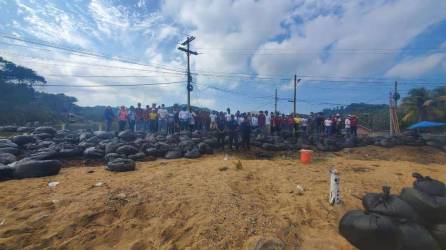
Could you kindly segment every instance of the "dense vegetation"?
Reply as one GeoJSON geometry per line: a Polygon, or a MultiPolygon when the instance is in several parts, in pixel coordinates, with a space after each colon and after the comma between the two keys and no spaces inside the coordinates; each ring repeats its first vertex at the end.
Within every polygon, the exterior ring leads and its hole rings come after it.
{"type": "MultiPolygon", "coordinates": [[[[0,117],[0,124],[22,124],[37,121],[45,123],[65,122],[68,120],[101,121],[105,106],[85,107],[76,106],[76,98],[60,94],[52,94],[39,92],[34,89],[35,86],[45,86],[46,80],[31,69],[19,66],[0,57],[0,111],[2,115],[0,117]]],[[[446,87],[441,87],[431,90],[423,88],[412,89],[402,101],[398,111],[403,127],[415,122],[423,120],[442,121],[446,121],[446,87]]],[[[389,109],[388,105],[382,104],[378,105],[361,103],[354,103],[349,105],[323,110],[324,115],[335,115],[337,112],[344,116],[351,114],[358,115],[360,124],[374,130],[387,130],[389,126],[389,109]]],[[[182,108],[186,106],[177,104],[175,106],[182,108]]],[[[193,107],[195,111],[199,107],[193,107]]]]}

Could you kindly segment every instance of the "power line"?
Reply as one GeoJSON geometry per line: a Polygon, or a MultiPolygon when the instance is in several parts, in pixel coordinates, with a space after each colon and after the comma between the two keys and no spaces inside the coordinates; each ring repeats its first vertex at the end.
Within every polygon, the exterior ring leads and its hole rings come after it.
{"type": "Polygon", "coordinates": [[[164,85],[177,84],[184,83],[184,81],[177,81],[175,82],[161,82],[157,83],[137,84],[110,84],[104,85],[106,84],[98,85],[74,85],[54,84],[43,84],[35,85],[33,86],[44,87],[60,87],[79,88],[88,88],[107,87],[125,87],[144,86],[151,86],[164,85]]]}
{"type": "MultiPolygon", "coordinates": [[[[171,71],[180,72],[182,72],[178,69],[176,69],[171,67],[167,67],[163,65],[159,64],[154,64],[155,66],[132,61],[128,60],[111,57],[107,57],[107,56],[86,51],[69,48],[63,47],[56,45],[51,44],[47,42],[36,41],[32,41],[13,36],[7,35],[0,35],[0,37],[32,44],[41,46],[48,47],[65,51],[78,55],[80,55],[100,58],[104,58],[108,60],[117,61],[129,64],[133,64],[143,66],[159,68],[171,71]]],[[[0,32],[1,34],[5,34],[6,33],[0,32]]]]}

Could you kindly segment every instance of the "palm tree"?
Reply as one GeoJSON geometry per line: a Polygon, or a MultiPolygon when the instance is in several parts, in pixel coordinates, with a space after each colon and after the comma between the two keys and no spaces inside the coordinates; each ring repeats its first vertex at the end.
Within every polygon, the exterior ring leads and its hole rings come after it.
{"type": "Polygon", "coordinates": [[[438,120],[445,121],[446,119],[446,87],[440,87],[438,88],[437,88],[432,91],[433,107],[433,113],[438,120]]]}
{"type": "Polygon", "coordinates": [[[403,116],[402,120],[405,122],[411,122],[427,120],[432,112],[432,107],[434,102],[432,97],[431,92],[423,87],[424,88],[419,88],[413,89],[409,91],[408,96],[403,99],[401,107],[405,115],[403,116]]]}

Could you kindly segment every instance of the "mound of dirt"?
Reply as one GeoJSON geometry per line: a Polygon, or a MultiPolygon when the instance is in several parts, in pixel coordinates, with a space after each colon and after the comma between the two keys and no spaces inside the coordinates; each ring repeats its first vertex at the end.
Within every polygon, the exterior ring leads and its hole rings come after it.
{"type": "Polygon", "coordinates": [[[390,185],[395,193],[405,186],[411,186],[413,179],[410,174],[415,171],[446,182],[446,153],[438,152],[432,154],[429,166],[412,160],[423,153],[405,147],[395,149],[414,158],[390,159],[389,149],[369,147],[360,152],[317,155],[313,165],[302,165],[294,158],[277,156],[272,159],[264,160],[221,153],[194,160],[182,159],[137,163],[136,171],[119,173],[112,173],[99,166],[80,167],[76,165],[62,169],[58,176],[0,182],[0,249],[168,249],[241,249],[263,245],[282,246],[286,249],[355,249],[337,233],[339,219],[348,210],[361,208],[361,201],[357,198],[368,192],[379,192],[382,185],[390,185]],[[329,177],[328,172],[333,166],[340,172],[342,204],[334,207],[328,204],[329,177]],[[366,152],[373,152],[375,159],[356,157],[366,152]],[[56,187],[49,187],[48,182],[60,182],[56,187]]]}

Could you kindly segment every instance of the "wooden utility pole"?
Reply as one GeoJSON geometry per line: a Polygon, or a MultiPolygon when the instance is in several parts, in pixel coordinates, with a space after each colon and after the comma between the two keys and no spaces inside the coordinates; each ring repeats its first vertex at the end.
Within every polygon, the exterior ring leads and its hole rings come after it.
{"type": "Polygon", "coordinates": [[[297,76],[295,73],[294,78],[294,91],[293,106],[293,114],[296,115],[296,96],[297,80],[297,76]]]}
{"type": "Polygon", "coordinates": [[[193,89],[193,87],[191,83],[192,81],[192,77],[190,71],[190,54],[197,55],[198,55],[198,53],[190,50],[190,42],[191,42],[196,38],[193,36],[188,36],[186,40],[182,43],[181,44],[182,46],[186,46],[186,48],[182,47],[178,47],[178,50],[180,50],[184,52],[186,52],[187,58],[187,103],[189,112],[191,111],[190,98],[190,93],[193,89]]]}
{"type": "Polygon", "coordinates": [[[294,97],[292,103],[293,101],[293,113],[294,115],[298,114],[296,113],[297,99],[296,100],[297,85],[301,80],[302,79],[297,79],[297,75],[294,75],[294,97]]]}
{"type": "Polygon", "coordinates": [[[275,110],[274,114],[278,113],[277,112],[277,104],[278,100],[277,93],[277,87],[275,90],[275,106],[274,110],[275,110]]]}

